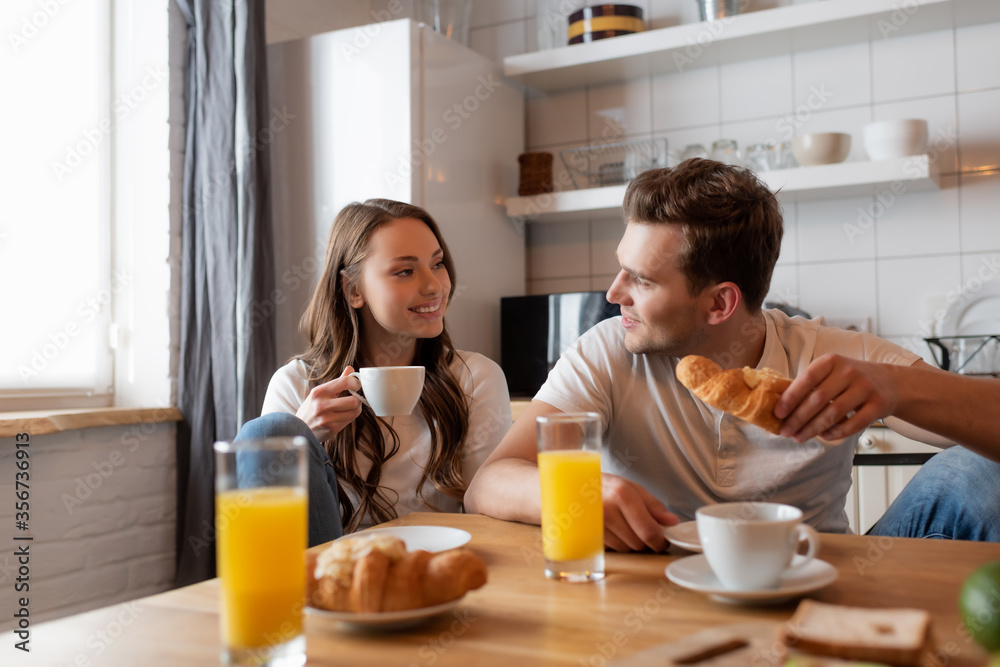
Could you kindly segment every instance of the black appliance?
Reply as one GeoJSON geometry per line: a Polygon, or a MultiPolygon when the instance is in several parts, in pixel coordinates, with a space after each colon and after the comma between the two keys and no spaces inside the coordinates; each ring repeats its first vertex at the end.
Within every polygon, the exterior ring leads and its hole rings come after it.
{"type": "Polygon", "coordinates": [[[508,297],[501,298],[501,366],[506,376],[509,391],[512,397],[531,397],[537,392],[564,349],[576,342],[580,335],[602,320],[620,315],[620,307],[607,301],[603,291],[508,297]]]}

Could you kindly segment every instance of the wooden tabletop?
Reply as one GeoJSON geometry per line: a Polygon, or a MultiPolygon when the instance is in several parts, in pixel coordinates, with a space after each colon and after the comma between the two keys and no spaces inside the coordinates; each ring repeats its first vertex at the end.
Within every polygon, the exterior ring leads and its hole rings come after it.
{"type": "MultiPolygon", "coordinates": [[[[668,582],[663,571],[672,561],[691,554],[682,550],[666,555],[608,553],[606,579],[601,583],[573,584],[550,581],[543,577],[540,528],[472,515],[417,513],[392,522],[397,525],[442,525],[467,529],[473,536],[470,546],[487,561],[490,579],[486,586],[467,595],[456,608],[412,629],[389,632],[354,632],[328,620],[307,615],[308,665],[520,665],[602,665],[712,626],[749,621],[782,622],[794,611],[797,600],[771,606],[726,605],[668,582]]],[[[30,656],[10,650],[16,639],[10,632],[1,635],[3,664],[142,666],[217,665],[219,652],[218,581],[214,580],[32,627],[30,656]]],[[[962,581],[977,565],[1000,558],[1000,544],[822,535],[819,557],[838,568],[839,580],[807,597],[826,602],[867,607],[915,607],[931,611],[939,656],[928,667],[960,667],[985,664],[987,655],[964,634],[955,602],[962,581]]]]}

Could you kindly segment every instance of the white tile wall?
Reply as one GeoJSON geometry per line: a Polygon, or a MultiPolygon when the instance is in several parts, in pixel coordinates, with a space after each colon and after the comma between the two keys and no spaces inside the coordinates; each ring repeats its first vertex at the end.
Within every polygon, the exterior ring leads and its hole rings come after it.
{"type": "MultiPolygon", "coordinates": [[[[944,177],[939,191],[905,193],[886,207],[872,196],[785,205],[786,232],[770,295],[817,314],[870,317],[876,331],[926,354],[919,322],[934,301],[956,287],[1000,253],[1000,106],[1000,22],[986,25],[907,35],[904,29],[890,36],[834,48],[802,49],[786,55],[687,70],[681,74],[646,77],[616,85],[546,95],[527,92],[527,147],[552,151],[583,144],[613,125],[629,135],[651,132],[666,139],[677,154],[690,142],[708,146],[722,136],[734,137],[742,144],[768,139],[787,140],[797,133],[840,130],[852,134],[851,160],[866,160],[860,129],[873,120],[916,117],[929,119],[931,155],[944,177]],[[876,213],[853,243],[843,227],[863,220],[867,212],[876,213]]],[[[528,238],[529,286],[533,292],[606,289],[618,268],[613,254],[622,230],[617,220],[599,220],[571,225],[531,225],[528,238]],[[589,287],[584,286],[585,267],[589,267],[589,287]]],[[[474,31],[522,22],[524,49],[534,47],[533,0],[475,0],[474,31]]],[[[699,20],[695,0],[637,0],[646,11],[648,29],[661,28],[699,20]]],[[[816,0],[756,0],[748,8],[753,11],[816,0]]],[[[495,42],[482,41],[483,48],[496,52],[495,42]]]]}
{"type": "Polygon", "coordinates": [[[794,102],[796,110],[803,108],[814,111],[817,106],[828,109],[870,104],[871,100],[871,69],[870,46],[865,42],[839,47],[796,53],[793,57],[794,79],[794,102]]]}
{"type": "Polygon", "coordinates": [[[965,92],[1000,86],[1000,69],[997,65],[1000,61],[1000,42],[997,38],[997,28],[992,24],[960,28],[956,30],[956,61],[957,87],[959,92],[965,92]]]}
{"type": "Polygon", "coordinates": [[[782,203],[782,213],[785,224],[784,226],[781,249],[777,263],[778,266],[793,264],[798,261],[798,225],[796,217],[796,203],[782,203]]]}
{"type": "Polygon", "coordinates": [[[969,285],[973,287],[977,285],[977,280],[984,285],[990,284],[989,289],[995,289],[1000,282],[1000,252],[987,252],[985,253],[971,253],[962,256],[962,279],[963,285],[969,285]]]}
{"type": "Polygon", "coordinates": [[[528,281],[567,277],[588,279],[591,274],[590,259],[591,249],[589,227],[585,224],[567,222],[542,225],[533,225],[528,228],[528,240],[530,244],[528,255],[528,281]]]}
{"type": "Polygon", "coordinates": [[[595,220],[590,223],[591,237],[591,265],[593,273],[609,276],[615,275],[620,268],[616,258],[616,253],[624,228],[624,222],[619,217],[605,220],[595,220]]]}
{"type": "Polygon", "coordinates": [[[952,30],[873,40],[872,45],[872,78],[874,86],[874,101],[879,102],[951,93],[955,92],[954,34],[952,30]]]}
{"type": "Polygon", "coordinates": [[[942,190],[934,192],[908,192],[894,198],[891,204],[882,209],[875,226],[877,244],[879,257],[900,257],[918,255],[955,254],[959,252],[959,219],[958,176],[949,176],[942,179],[942,190]]]}
{"type": "Polygon", "coordinates": [[[565,144],[586,141],[588,132],[587,90],[572,90],[571,91],[547,94],[529,95],[526,101],[527,149],[533,150],[538,146],[557,144],[565,144]]]}
{"type": "Polygon", "coordinates": [[[960,175],[961,239],[961,250],[966,252],[1000,251],[1000,219],[997,214],[1000,209],[1000,172],[988,173],[964,173],[960,175]]]}
{"type": "Polygon", "coordinates": [[[631,136],[648,133],[651,128],[651,89],[647,80],[636,80],[617,84],[613,84],[590,88],[588,100],[588,138],[593,141],[600,140],[610,134],[617,136],[631,136]]]}
{"type": "Polygon", "coordinates": [[[945,292],[958,288],[961,284],[961,269],[959,255],[941,256],[892,259],[883,259],[878,262],[878,293],[879,297],[878,330],[881,334],[891,336],[904,336],[920,330],[920,321],[926,317],[921,299],[899,297],[906,294],[916,295],[945,292]]]}
{"type": "Polygon", "coordinates": [[[865,224],[866,216],[871,214],[871,197],[799,202],[797,207],[799,219],[798,232],[798,254],[800,262],[817,262],[835,260],[875,259],[875,224],[865,224]],[[862,230],[859,234],[854,228],[862,230]]]}
{"type": "Polygon", "coordinates": [[[711,67],[685,71],[680,73],[656,76],[652,78],[653,100],[653,127],[658,130],[668,130],[716,123],[720,121],[719,82],[718,68],[711,67]]]}
{"type": "Polygon", "coordinates": [[[776,115],[787,112],[792,106],[792,64],[790,55],[779,56],[726,64],[720,67],[721,107],[722,121],[736,121],[776,115]]]}
{"type": "Polygon", "coordinates": [[[986,169],[997,169],[1000,165],[1000,123],[996,122],[1000,114],[1000,90],[994,89],[978,92],[957,95],[960,171],[972,171],[986,169]]]}

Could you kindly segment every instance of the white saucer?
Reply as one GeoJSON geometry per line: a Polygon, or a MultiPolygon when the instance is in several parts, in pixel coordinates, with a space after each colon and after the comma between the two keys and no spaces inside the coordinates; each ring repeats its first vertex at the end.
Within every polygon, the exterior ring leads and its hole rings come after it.
{"type": "MultiPolygon", "coordinates": [[[[829,585],[838,578],[838,572],[832,565],[819,559],[814,559],[801,569],[790,571],[783,576],[779,588],[753,591],[735,591],[724,588],[712,571],[704,555],[696,555],[683,558],[673,562],[666,569],[667,578],[682,587],[707,594],[718,601],[737,604],[758,603],[774,603],[796,597],[829,585]]],[[[793,559],[793,566],[802,562],[805,558],[796,554],[793,559]]]]}
{"type": "Polygon", "coordinates": [[[403,540],[408,551],[423,550],[430,552],[438,552],[462,546],[471,540],[471,535],[466,531],[449,527],[433,526],[398,526],[394,527],[376,528],[363,531],[354,535],[367,535],[382,534],[395,536],[403,540]]]}
{"type": "Polygon", "coordinates": [[[687,521],[671,527],[667,527],[663,529],[665,537],[674,545],[691,552],[698,553],[702,552],[696,521],[687,521]]]}
{"type": "Polygon", "coordinates": [[[458,605],[464,597],[438,605],[403,611],[368,613],[336,612],[317,608],[306,605],[305,612],[310,615],[334,621],[352,629],[363,630],[388,631],[414,626],[436,615],[450,610],[458,605]]]}

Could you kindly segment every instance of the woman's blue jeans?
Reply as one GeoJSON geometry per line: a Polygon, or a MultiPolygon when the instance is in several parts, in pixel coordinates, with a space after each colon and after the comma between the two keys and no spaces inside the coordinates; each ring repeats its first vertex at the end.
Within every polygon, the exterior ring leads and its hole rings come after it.
{"type": "Polygon", "coordinates": [[[955,446],[938,453],[925,463],[869,532],[870,535],[1000,542],[1000,464],[973,453],[963,447],[955,446]]]}
{"type": "Polygon", "coordinates": [[[336,477],[328,455],[311,430],[305,423],[294,415],[285,413],[270,413],[248,422],[239,431],[236,440],[286,436],[303,436],[308,442],[308,543],[310,547],[328,542],[343,535],[339,508],[336,477]]]}

